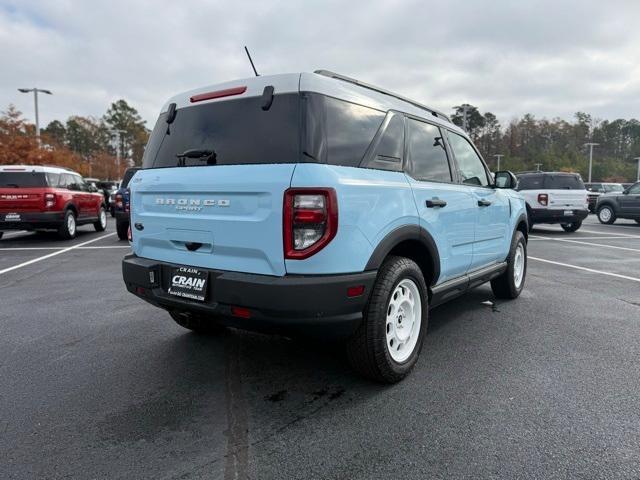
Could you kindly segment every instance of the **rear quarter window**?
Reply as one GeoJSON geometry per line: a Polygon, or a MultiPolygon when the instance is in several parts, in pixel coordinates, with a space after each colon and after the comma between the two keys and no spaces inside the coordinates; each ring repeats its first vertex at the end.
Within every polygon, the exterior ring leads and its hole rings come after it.
{"type": "Polygon", "coordinates": [[[517,190],[537,190],[543,188],[544,177],[541,175],[525,175],[518,177],[518,181],[517,190]]]}

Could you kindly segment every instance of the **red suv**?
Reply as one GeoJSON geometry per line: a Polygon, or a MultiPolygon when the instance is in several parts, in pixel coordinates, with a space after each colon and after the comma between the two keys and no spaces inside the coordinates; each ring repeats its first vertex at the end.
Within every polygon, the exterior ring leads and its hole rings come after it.
{"type": "Polygon", "coordinates": [[[104,207],[104,197],[96,188],[87,184],[79,174],[71,170],[57,167],[24,165],[12,165],[8,166],[0,166],[0,239],[4,230],[45,230],[56,229],[62,238],[69,239],[76,237],[77,225],[93,224],[96,231],[105,231],[107,219],[104,207]]]}

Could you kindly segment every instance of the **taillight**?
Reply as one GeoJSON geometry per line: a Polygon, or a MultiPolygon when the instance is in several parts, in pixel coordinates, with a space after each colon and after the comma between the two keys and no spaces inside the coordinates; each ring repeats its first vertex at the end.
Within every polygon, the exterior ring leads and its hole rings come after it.
{"type": "Polygon", "coordinates": [[[284,197],[283,225],[285,259],[305,259],[316,253],[327,245],[336,236],[338,225],[338,208],[335,190],[330,188],[293,188],[286,191],[284,197]]]}
{"type": "Polygon", "coordinates": [[[115,196],[115,204],[116,208],[123,208],[123,198],[122,194],[118,193],[115,196]]]}
{"type": "Polygon", "coordinates": [[[542,194],[538,194],[537,201],[538,199],[538,203],[544,206],[547,206],[548,204],[548,194],[546,194],[540,193],[542,194]]]}
{"type": "Polygon", "coordinates": [[[54,206],[55,204],[55,194],[53,193],[45,193],[44,200],[45,198],[45,208],[50,208],[54,206]]]}

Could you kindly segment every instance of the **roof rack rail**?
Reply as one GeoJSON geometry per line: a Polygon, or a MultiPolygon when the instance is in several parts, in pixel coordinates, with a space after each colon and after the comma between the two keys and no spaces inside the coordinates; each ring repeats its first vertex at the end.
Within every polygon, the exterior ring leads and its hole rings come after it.
{"type": "Polygon", "coordinates": [[[452,124],[451,120],[447,115],[442,112],[415,101],[387,90],[366,83],[356,79],[327,70],[321,69],[313,72],[316,74],[340,80],[360,86],[395,98],[411,104],[419,108],[426,110],[435,116],[443,119],[452,124]]]}

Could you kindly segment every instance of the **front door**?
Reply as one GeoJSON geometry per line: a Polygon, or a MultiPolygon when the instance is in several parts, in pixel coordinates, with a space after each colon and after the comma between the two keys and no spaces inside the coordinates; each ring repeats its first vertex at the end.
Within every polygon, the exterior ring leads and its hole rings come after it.
{"type": "Polygon", "coordinates": [[[476,224],[473,248],[473,257],[470,267],[471,271],[505,260],[509,250],[511,239],[509,228],[510,204],[506,193],[493,188],[493,182],[482,159],[473,146],[465,137],[449,131],[448,139],[455,158],[461,183],[473,197],[476,209],[476,224]]]}
{"type": "Polygon", "coordinates": [[[637,183],[629,188],[626,194],[622,194],[618,195],[618,199],[620,207],[620,211],[621,215],[628,216],[635,216],[640,217],[640,183],[637,183]]]}

